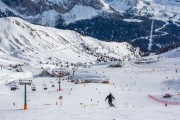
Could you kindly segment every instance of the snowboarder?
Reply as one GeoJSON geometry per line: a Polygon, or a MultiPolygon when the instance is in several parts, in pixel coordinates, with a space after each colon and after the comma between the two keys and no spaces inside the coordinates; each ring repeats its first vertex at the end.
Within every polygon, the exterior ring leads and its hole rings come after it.
{"type": "Polygon", "coordinates": [[[111,107],[115,107],[115,106],[112,102],[114,98],[115,101],[115,99],[111,93],[106,97],[105,102],[108,98],[108,102],[110,106],[111,107]]]}

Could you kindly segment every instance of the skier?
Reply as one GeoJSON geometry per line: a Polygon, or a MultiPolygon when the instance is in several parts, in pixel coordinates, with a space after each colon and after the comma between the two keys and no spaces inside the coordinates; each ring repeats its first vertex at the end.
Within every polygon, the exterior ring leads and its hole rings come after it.
{"type": "Polygon", "coordinates": [[[15,105],[17,104],[13,103],[14,106],[17,106],[15,105]]]}
{"type": "Polygon", "coordinates": [[[111,93],[106,97],[105,102],[108,98],[108,102],[110,106],[111,107],[115,107],[115,106],[112,102],[114,98],[115,101],[115,99],[111,93]]]}

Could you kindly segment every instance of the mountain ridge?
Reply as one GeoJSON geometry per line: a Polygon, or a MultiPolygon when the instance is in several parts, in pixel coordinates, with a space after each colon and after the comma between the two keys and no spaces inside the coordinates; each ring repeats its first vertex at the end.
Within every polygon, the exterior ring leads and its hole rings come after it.
{"type": "Polygon", "coordinates": [[[176,0],[44,0],[20,0],[16,1],[2,0],[4,5],[0,5],[0,16],[2,17],[13,16],[20,17],[32,23],[47,26],[52,26],[57,28],[73,30],[83,35],[87,35],[95,38],[107,41],[111,41],[126,42],[132,43],[133,46],[138,47],[142,50],[154,52],[159,48],[164,47],[175,44],[180,40],[180,6],[180,2],[176,0]],[[152,22],[153,21],[153,27],[151,30],[152,22]],[[137,33],[134,32],[137,31],[137,33]]]}

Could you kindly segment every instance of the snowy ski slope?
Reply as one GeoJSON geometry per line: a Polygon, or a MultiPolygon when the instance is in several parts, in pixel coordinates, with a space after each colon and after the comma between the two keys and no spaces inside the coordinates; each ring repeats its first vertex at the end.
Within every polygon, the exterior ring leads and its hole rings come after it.
{"type": "MultiPolygon", "coordinates": [[[[140,120],[179,120],[180,109],[180,105],[169,105],[165,107],[164,103],[159,103],[149,98],[148,95],[152,95],[165,101],[180,102],[180,96],[177,95],[180,90],[178,86],[180,82],[180,57],[176,56],[180,54],[179,50],[174,50],[159,56],[152,56],[142,59],[153,59],[155,62],[147,64],[136,64],[132,61],[125,61],[123,68],[111,68],[107,67],[110,63],[96,64],[88,68],[79,68],[78,71],[87,71],[92,73],[102,74],[110,78],[110,84],[91,83],[83,84],[75,84],[62,79],[61,84],[62,91],[57,91],[58,85],[58,78],[46,77],[33,77],[41,72],[40,65],[24,66],[22,68],[25,72],[20,73],[4,68],[0,71],[0,120],[15,120],[13,119],[22,120],[60,120],[58,119],[67,120],[98,120],[102,119],[107,120],[133,120],[131,119],[140,120]],[[35,92],[31,91],[31,86],[27,86],[28,90],[27,94],[28,100],[28,111],[23,111],[24,87],[19,85],[19,90],[14,92],[10,91],[10,83],[14,80],[18,83],[19,78],[28,79],[32,79],[37,89],[35,92]],[[114,104],[117,106],[114,108],[109,108],[107,102],[105,102],[105,98],[111,91],[115,98],[114,104]],[[162,96],[167,93],[171,93],[173,97],[169,99],[164,99],[162,96]],[[62,107],[60,107],[60,103],[59,96],[63,96],[62,107]],[[47,91],[43,91],[43,84],[47,85],[48,89],[47,91]],[[166,81],[174,81],[173,78],[177,81],[175,83],[166,81]],[[55,83],[55,87],[50,87],[55,83]],[[176,68],[178,72],[175,72],[176,68]]],[[[49,64],[51,68],[54,66],[49,64]]]]}
{"type": "MultiPolygon", "coordinates": [[[[88,51],[85,51],[83,45],[88,46],[95,53],[105,53],[110,56],[121,58],[124,56],[135,58],[133,52],[130,52],[131,47],[126,43],[113,43],[99,42],[98,40],[88,37],[82,36],[72,31],[58,30],[47,27],[35,26],[17,18],[4,18],[0,20],[1,27],[0,28],[0,76],[0,120],[84,120],[153,120],[180,120],[180,105],[168,105],[166,108],[164,103],[161,103],[149,98],[148,95],[152,95],[158,99],[169,102],[180,102],[180,95],[177,94],[180,92],[180,53],[179,48],[170,52],[159,55],[153,55],[143,58],[138,59],[144,61],[148,61],[141,64],[136,64],[134,59],[125,59],[122,68],[110,68],[111,62],[104,62],[97,64],[93,64],[88,68],[79,67],[75,73],[75,78],[80,80],[79,76],[96,78],[94,76],[102,76],[109,79],[110,84],[94,83],[86,83],[78,84],[68,81],[66,77],[61,78],[61,87],[62,91],[57,91],[59,78],[53,77],[47,77],[39,76],[43,69],[41,68],[49,68],[49,70],[53,70],[55,68],[61,68],[61,66],[53,65],[52,63],[61,61],[63,65],[67,62],[71,63],[84,62],[94,62],[97,58],[88,51]],[[24,86],[18,85],[19,79],[24,79],[31,80],[36,87],[36,91],[31,91],[31,86],[27,86],[27,98],[28,110],[24,111],[23,109],[24,99],[24,86]],[[116,107],[110,109],[105,99],[110,92],[114,95],[115,99],[114,103],[116,107]],[[22,66],[23,72],[17,72],[15,68],[10,69],[8,65],[12,64],[21,64],[25,63],[29,63],[22,66]],[[20,90],[11,91],[11,86],[16,83],[20,90]],[[173,95],[172,98],[166,99],[162,97],[167,93],[173,95]],[[59,96],[63,96],[62,107],[60,107],[59,96]],[[44,83],[47,87],[47,90],[44,90],[44,83]],[[54,83],[55,87],[51,87],[54,83]]],[[[72,66],[70,65],[68,68],[72,74],[72,66]]]]}

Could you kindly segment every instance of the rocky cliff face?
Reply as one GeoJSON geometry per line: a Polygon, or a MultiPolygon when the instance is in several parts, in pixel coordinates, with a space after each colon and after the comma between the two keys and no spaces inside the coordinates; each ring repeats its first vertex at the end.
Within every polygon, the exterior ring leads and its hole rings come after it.
{"type": "MultiPolygon", "coordinates": [[[[2,0],[2,2],[12,9],[26,17],[31,17],[29,16],[36,18],[50,11],[55,11],[55,14],[59,14],[59,16],[63,16],[65,14],[71,14],[71,16],[76,15],[74,12],[79,12],[79,11],[84,12],[85,15],[87,12],[92,18],[94,12],[98,12],[100,14],[96,14],[98,15],[105,12],[106,13],[114,13],[118,14],[119,13],[123,14],[127,14],[143,16],[151,16],[155,18],[155,19],[168,20],[178,21],[180,16],[180,2],[177,0],[12,0],[2,0]],[[93,12],[89,13],[88,12],[93,9],[93,12]],[[83,11],[81,10],[82,6],[83,7],[83,11]]],[[[88,16],[83,19],[88,19],[88,16]]]]}
{"type": "Polygon", "coordinates": [[[13,1],[7,0],[2,0],[5,4],[12,8],[16,10],[20,13],[28,16],[30,15],[34,16],[38,14],[42,14],[44,12],[50,10],[54,10],[59,13],[62,14],[69,12],[75,5],[83,4],[81,5],[85,6],[89,6],[95,9],[101,9],[103,7],[102,3],[98,0],[67,0],[60,0],[56,2],[54,2],[51,0],[17,0],[13,1]]]}

